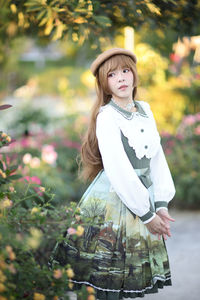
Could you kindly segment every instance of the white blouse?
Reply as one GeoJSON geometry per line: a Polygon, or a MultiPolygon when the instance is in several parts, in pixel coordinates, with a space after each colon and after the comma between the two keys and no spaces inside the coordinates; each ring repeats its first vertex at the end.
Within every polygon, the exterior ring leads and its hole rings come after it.
{"type": "Polygon", "coordinates": [[[175,188],[167,162],[160,143],[160,138],[153,115],[150,108],[149,104],[143,101],[138,101],[147,115],[142,115],[136,112],[130,113],[131,117],[130,119],[126,118],[117,110],[109,104],[101,107],[97,116],[96,125],[96,134],[105,172],[113,188],[125,205],[135,214],[142,218],[144,223],[148,223],[154,218],[155,214],[150,214],[149,192],[145,186],[143,185],[131,164],[123,147],[120,130],[127,137],[130,148],[131,147],[135,150],[136,156],[140,159],[145,156],[151,158],[150,165],[151,172],[150,173],[153,184],[154,196],[154,201],[160,203],[164,202],[168,203],[175,195],[175,188]],[[144,220],[145,214],[148,218],[144,220]]]}

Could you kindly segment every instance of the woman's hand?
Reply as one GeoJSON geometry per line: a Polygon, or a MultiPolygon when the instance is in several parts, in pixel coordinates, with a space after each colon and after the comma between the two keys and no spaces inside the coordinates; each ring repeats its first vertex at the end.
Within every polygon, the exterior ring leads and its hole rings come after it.
{"type": "Polygon", "coordinates": [[[145,224],[149,231],[153,234],[158,234],[159,236],[162,235],[166,235],[170,236],[170,232],[169,230],[170,226],[166,223],[168,222],[164,222],[159,215],[156,214],[156,215],[149,223],[145,224]]]}
{"type": "MultiPolygon", "coordinates": [[[[170,229],[170,223],[169,223],[170,221],[174,222],[176,220],[174,219],[169,215],[168,210],[164,209],[160,209],[157,213],[157,214],[162,220],[165,224],[165,225],[169,227],[169,233],[170,235],[168,236],[171,236],[170,229]]],[[[165,240],[167,239],[166,234],[163,234],[163,236],[165,240]]],[[[160,236],[159,234],[159,238],[160,240],[160,236]]]]}

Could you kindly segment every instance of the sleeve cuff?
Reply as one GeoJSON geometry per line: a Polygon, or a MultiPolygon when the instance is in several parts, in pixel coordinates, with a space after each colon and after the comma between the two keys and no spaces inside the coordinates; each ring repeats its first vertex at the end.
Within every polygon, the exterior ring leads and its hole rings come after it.
{"type": "Polygon", "coordinates": [[[168,210],[168,202],[164,201],[156,201],[155,204],[155,208],[157,213],[160,209],[164,209],[168,210]]]}
{"type": "Polygon", "coordinates": [[[154,218],[156,214],[150,211],[149,210],[146,214],[140,217],[139,217],[144,224],[148,223],[149,222],[154,218]]]}
{"type": "Polygon", "coordinates": [[[156,212],[160,210],[160,209],[164,209],[163,208],[167,210],[168,208],[168,203],[165,201],[157,201],[156,200],[155,205],[156,212]]]}

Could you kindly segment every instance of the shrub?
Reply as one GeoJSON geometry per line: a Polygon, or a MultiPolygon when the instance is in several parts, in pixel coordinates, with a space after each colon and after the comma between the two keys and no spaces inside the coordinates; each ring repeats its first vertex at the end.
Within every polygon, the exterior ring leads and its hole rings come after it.
{"type": "MultiPolygon", "coordinates": [[[[1,244],[0,251],[0,298],[5,299],[32,299],[36,300],[51,299],[55,300],[60,298],[69,299],[65,291],[73,289],[73,284],[67,281],[74,272],[68,264],[64,267],[58,266],[50,270],[48,266],[48,262],[51,253],[57,241],[62,241],[64,234],[68,228],[72,231],[75,239],[78,225],[73,222],[75,215],[79,213],[76,209],[76,203],[74,202],[56,207],[52,204],[55,196],[50,189],[41,185],[41,181],[36,175],[28,176],[19,175],[20,171],[18,165],[13,166],[12,161],[18,161],[18,155],[16,154],[13,160],[3,152],[0,167],[0,240],[1,244]]],[[[6,134],[1,132],[0,137],[0,148],[5,147],[12,143],[12,139],[6,134]]],[[[88,295],[88,289],[83,285],[78,293],[78,299],[87,299],[88,295]]]]}
{"type": "Polygon", "coordinates": [[[200,158],[199,154],[200,150],[200,113],[196,113],[198,114],[185,116],[179,127],[175,136],[163,134],[162,140],[164,148],[173,176],[175,182],[176,190],[175,201],[172,201],[171,205],[175,206],[182,209],[193,209],[200,208],[200,196],[199,192],[200,178],[200,158]]]}

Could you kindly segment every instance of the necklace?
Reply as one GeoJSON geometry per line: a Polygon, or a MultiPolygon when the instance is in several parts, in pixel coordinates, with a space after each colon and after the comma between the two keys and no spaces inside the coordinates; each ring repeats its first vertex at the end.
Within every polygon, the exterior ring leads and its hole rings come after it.
{"type": "MultiPolygon", "coordinates": [[[[135,103],[133,100],[132,102],[122,106],[123,108],[129,111],[131,111],[132,108],[135,107],[135,103]]],[[[111,99],[117,106],[121,108],[121,107],[112,97],[111,99]]]]}

